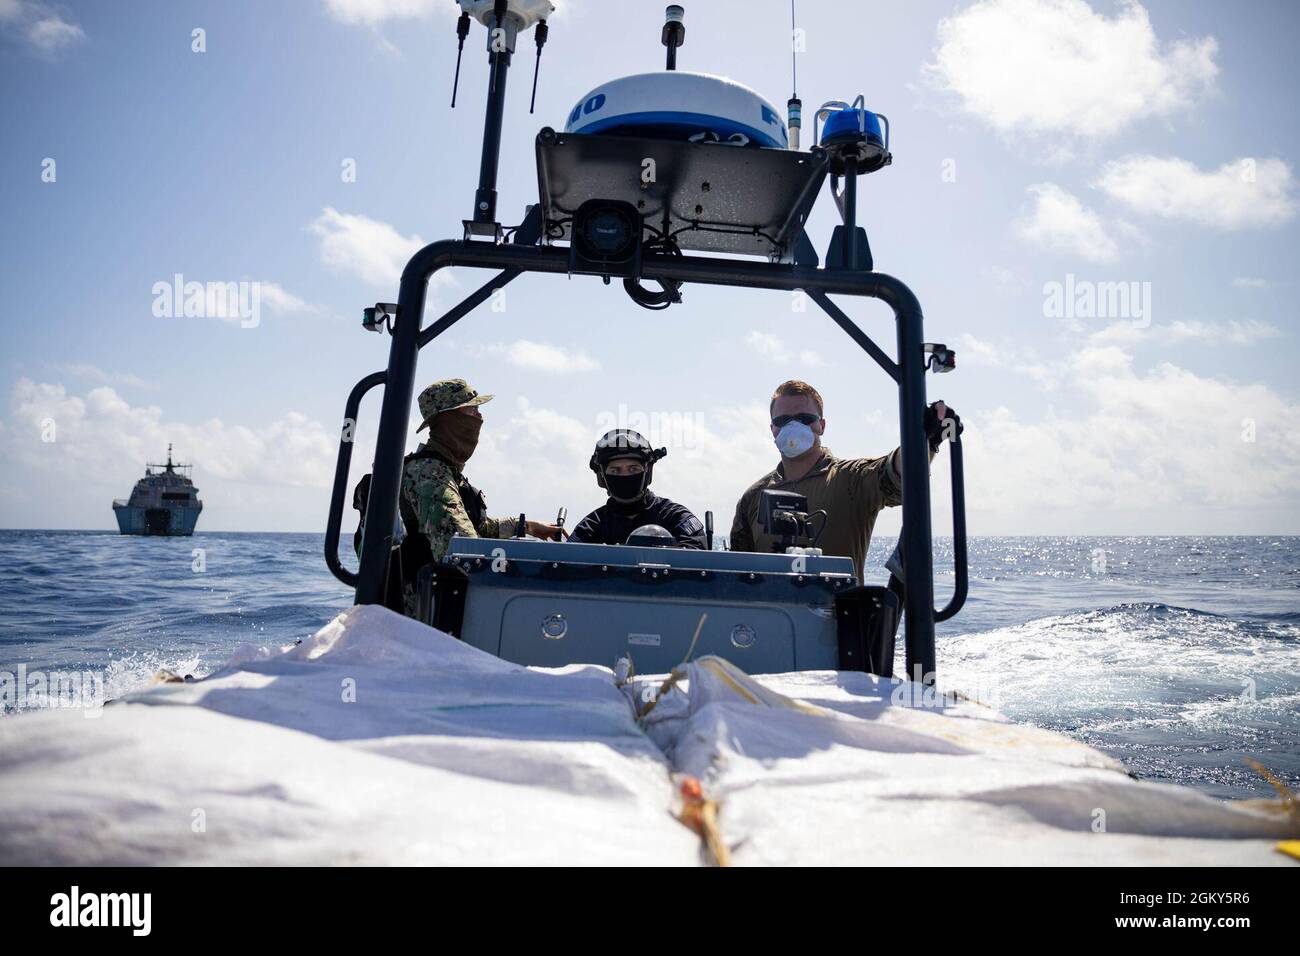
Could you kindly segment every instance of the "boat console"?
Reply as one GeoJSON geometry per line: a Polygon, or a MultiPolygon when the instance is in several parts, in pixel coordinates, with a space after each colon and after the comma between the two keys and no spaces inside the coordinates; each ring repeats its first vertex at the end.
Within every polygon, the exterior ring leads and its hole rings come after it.
{"type": "Polygon", "coordinates": [[[899,602],[886,588],[858,586],[850,558],[800,554],[768,554],[456,536],[443,563],[418,581],[421,619],[489,653],[522,665],[555,667],[577,662],[612,666],[627,656],[638,673],[666,673],[690,658],[711,654],[725,657],[750,674],[802,670],[861,670],[890,673],[899,602]]]}

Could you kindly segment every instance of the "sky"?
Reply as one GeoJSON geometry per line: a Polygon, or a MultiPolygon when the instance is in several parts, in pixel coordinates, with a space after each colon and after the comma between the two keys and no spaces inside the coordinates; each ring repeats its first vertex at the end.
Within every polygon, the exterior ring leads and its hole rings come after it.
{"type": "MultiPolygon", "coordinates": [[[[891,120],[893,164],[860,181],[859,220],[868,230],[877,268],[907,282],[926,310],[926,338],[955,348],[958,370],[926,385],[963,416],[971,534],[1300,534],[1300,389],[1296,379],[1297,187],[1300,7],[1290,2],[953,0],[800,1],[798,88],[809,120],[816,104],[858,96],[891,120]]],[[[424,242],[458,237],[476,186],[487,65],[479,26],[466,45],[457,109],[450,109],[457,7],[451,0],[0,1],[0,285],[5,303],[0,361],[0,527],[113,529],[112,505],[172,442],[206,502],[199,530],[322,531],[345,398],[357,379],[386,365],[388,339],[359,327],[362,307],[395,299],[402,265],[424,242]],[[202,317],[168,314],[175,278],[258,290],[257,310],[216,303],[202,317]]],[[[419,383],[460,376],[490,394],[481,446],[465,470],[496,514],[549,518],[563,505],[575,521],[603,501],[585,462],[605,428],[631,423],[668,448],[653,487],[727,529],[739,494],[779,460],[767,427],[767,398],[783,379],[806,378],[826,397],[827,445],[841,458],[886,454],[897,442],[897,397],[891,382],[815,306],[803,311],[789,293],[686,287],[682,305],[650,313],[593,277],[524,276],[421,353],[419,383]]],[[[509,86],[499,188],[501,220],[514,225],[537,195],[532,139],[604,80],[663,67],[659,0],[572,0],[551,17],[534,114],[528,112],[533,37],[524,37],[509,86]]],[[[790,9],[785,0],[692,1],[678,68],[730,76],[781,107],[790,94],[790,9]]],[[[838,303],[892,355],[892,313],[878,301],[838,303]]],[[[486,277],[459,269],[431,284],[428,323],[486,277]]],[[[369,469],[379,392],[362,407],[351,482],[369,469]]],[[[936,534],[949,526],[947,456],[932,469],[936,534]]],[[[823,194],[807,227],[822,254],[838,215],[823,194]]],[[[877,535],[897,532],[897,508],[881,516],[877,535]]]]}

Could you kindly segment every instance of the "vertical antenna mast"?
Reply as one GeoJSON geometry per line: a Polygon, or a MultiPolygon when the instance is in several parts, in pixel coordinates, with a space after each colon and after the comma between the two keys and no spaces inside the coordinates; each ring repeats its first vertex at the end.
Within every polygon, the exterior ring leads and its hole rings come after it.
{"type": "MultiPolygon", "coordinates": [[[[457,0],[463,12],[457,23],[458,51],[457,84],[458,80],[460,50],[469,31],[471,20],[476,20],[486,28],[489,66],[488,89],[480,160],[479,185],[475,195],[473,217],[463,221],[466,240],[471,236],[487,236],[498,242],[502,237],[502,228],[497,219],[497,181],[507,79],[518,34],[536,25],[537,62],[535,66],[533,95],[529,111],[535,106],[536,82],[542,48],[547,38],[546,18],[555,11],[552,0],[457,0]]],[[[453,107],[456,93],[453,87],[453,107]]]]}
{"type": "Polygon", "coordinates": [[[682,6],[674,4],[667,7],[665,13],[665,23],[663,27],[661,37],[663,45],[667,48],[666,61],[666,69],[670,71],[676,71],[676,49],[684,43],[685,34],[684,21],[684,10],[682,6]]]}
{"type": "Polygon", "coordinates": [[[451,102],[451,108],[455,108],[459,74],[464,43],[470,31],[471,22],[468,13],[462,12],[459,17],[457,26],[458,44],[456,64],[451,102]]]}
{"type": "Polygon", "coordinates": [[[533,80],[532,95],[530,101],[530,115],[535,111],[535,102],[542,49],[548,37],[548,27],[545,19],[540,19],[534,29],[536,48],[535,70],[533,80]]]}
{"type": "Polygon", "coordinates": [[[792,95],[788,102],[788,123],[790,148],[796,150],[800,148],[801,110],[802,103],[797,94],[797,31],[795,9],[795,0],[791,0],[791,32],[790,36],[792,65],[792,95]]]}

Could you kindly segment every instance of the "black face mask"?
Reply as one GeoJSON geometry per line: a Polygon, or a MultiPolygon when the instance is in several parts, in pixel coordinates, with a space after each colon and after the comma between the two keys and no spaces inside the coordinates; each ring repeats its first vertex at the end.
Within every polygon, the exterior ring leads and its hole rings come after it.
{"type": "Polygon", "coordinates": [[[605,474],[604,479],[605,486],[611,498],[624,503],[634,502],[642,497],[645,489],[645,473],[635,475],[621,476],[605,474]]]}

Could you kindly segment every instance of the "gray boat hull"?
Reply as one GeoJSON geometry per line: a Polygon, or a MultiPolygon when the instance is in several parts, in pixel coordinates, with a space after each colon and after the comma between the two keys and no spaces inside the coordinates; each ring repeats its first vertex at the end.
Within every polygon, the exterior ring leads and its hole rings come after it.
{"type": "Polygon", "coordinates": [[[161,536],[189,536],[193,534],[200,512],[198,508],[149,508],[126,505],[122,506],[114,505],[114,513],[122,535],[161,536]]]}

